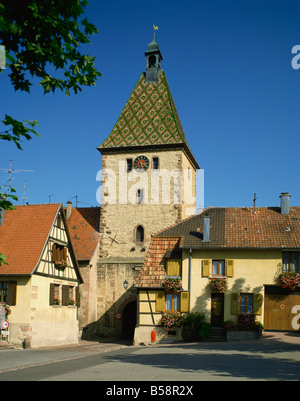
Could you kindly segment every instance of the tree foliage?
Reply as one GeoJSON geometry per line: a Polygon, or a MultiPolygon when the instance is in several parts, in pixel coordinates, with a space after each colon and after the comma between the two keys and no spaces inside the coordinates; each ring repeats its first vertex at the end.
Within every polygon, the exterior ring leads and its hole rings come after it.
{"type": "MultiPolygon", "coordinates": [[[[30,92],[35,78],[43,89],[44,93],[54,92],[58,89],[64,92],[68,97],[72,90],[75,94],[82,91],[82,87],[95,85],[97,78],[102,74],[97,70],[94,62],[96,58],[82,53],[82,45],[90,43],[90,36],[98,32],[97,28],[84,17],[84,9],[88,4],[88,0],[0,0],[0,45],[5,45],[6,57],[6,67],[10,70],[9,77],[15,90],[30,92]]],[[[20,149],[20,138],[29,140],[33,134],[37,134],[33,128],[37,124],[25,121],[16,124],[16,120],[7,115],[1,122],[7,126],[9,121],[12,123],[10,128],[1,133],[0,139],[11,140],[15,142],[20,149]]]]}
{"type": "MultiPolygon", "coordinates": [[[[88,0],[0,0],[0,45],[4,45],[6,56],[6,68],[10,70],[8,75],[15,91],[24,91],[30,93],[31,86],[38,81],[45,94],[59,90],[64,92],[67,97],[72,92],[76,94],[82,91],[82,87],[95,85],[97,78],[102,74],[95,68],[95,58],[83,53],[82,45],[90,43],[90,36],[98,32],[96,26],[90,23],[84,15],[85,8],[88,4],[88,0]]],[[[22,149],[21,144],[22,140],[30,140],[33,135],[41,136],[34,130],[38,122],[25,120],[19,121],[6,114],[0,122],[5,126],[0,131],[0,139],[14,142],[18,148],[22,149]]],[[[13,208],[11,200],[17,200],[15,194],[0,193],[0,208],[7,209],[13,208]]],[[[6,264],[4,255],[0,254],[0,264],[6,264]]]]}

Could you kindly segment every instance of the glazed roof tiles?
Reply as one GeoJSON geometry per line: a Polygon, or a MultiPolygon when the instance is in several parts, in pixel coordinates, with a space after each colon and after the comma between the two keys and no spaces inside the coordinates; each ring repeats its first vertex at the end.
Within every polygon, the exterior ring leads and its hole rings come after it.
{"type": "Polygon", "coordinates": [[[34,271],[38,263],[47,240],[51,228],[61,205],[59,204],[52,204],[48,205],[37,205],[15,206],[16,210],[5,210],[5,218],[0,228],[0,252],[7,257],[6,261],[9,265],[0,265],[0,275],[31,275],[34,271]]]}
{"type": "Polygon", "coordinates": [[[144,72],[140,77],[121,114],[111,133],[99,147],[99,149],[109,148],[167,144],[187,143],[185,135],[179,119],[177,111],[169,87],[164,71],[160,71],[158,83],[146,83],[144,72]]]}

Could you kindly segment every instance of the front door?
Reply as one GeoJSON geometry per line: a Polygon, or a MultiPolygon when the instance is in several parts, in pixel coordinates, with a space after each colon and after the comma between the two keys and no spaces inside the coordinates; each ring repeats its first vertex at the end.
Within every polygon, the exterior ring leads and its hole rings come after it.
{"type": "Polygon", "coordinates": [[[211,296],[211,326],[214,327],[223,327],[224,319],[224,294],[222,293],[212,293],[211,296]]]}

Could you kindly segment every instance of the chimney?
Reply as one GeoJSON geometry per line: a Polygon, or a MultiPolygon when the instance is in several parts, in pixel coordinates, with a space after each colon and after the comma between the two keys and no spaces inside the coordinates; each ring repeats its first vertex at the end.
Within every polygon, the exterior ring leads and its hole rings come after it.
{"type": "Polygon", "coordinates": [[[72,202],[70,201],[68,201],[67,204],[66,217],[68,221],[71,216],[72,212],[72,202]]]}
{"type": "Polygon", "coordinates": [[[0,226],[1,226],[5,218],[5,209],[0,207],[0,226]]]}
{"type": "Polygon", "coordinates": [[[289,193],[285,192],[282,192],[280,196],[281,200],[281,214],[284,215],[289,215],[289,200],[290,196],[289,193]]]}
{"type": "Polygon", "coordinates": [[[203,242],[210,242],[210,217],[204,217],[203,220],[203,242]]]}

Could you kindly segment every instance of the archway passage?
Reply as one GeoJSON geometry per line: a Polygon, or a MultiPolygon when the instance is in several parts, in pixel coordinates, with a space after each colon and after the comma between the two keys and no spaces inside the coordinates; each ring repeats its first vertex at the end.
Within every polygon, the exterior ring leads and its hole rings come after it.
{"type": "Polygon", "coordinates": [[[129,340],[133,340],[137,317],[137,301],[133,301],[129,303],[128,303],[125,307],[122,314],[122,338],[125,339],[129,340]]]}

